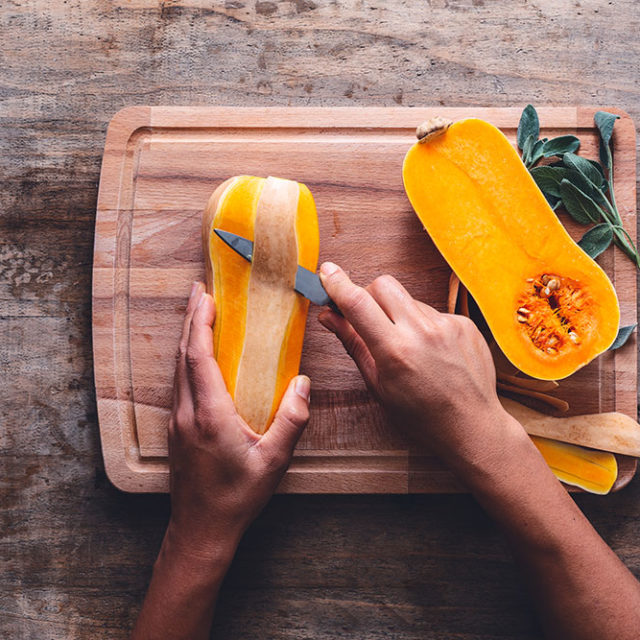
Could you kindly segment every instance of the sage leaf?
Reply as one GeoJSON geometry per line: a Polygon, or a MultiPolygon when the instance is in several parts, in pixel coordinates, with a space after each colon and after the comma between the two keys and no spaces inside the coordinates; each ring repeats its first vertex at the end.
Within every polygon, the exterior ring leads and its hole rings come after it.
{"type": "Polygon", "coordinates": [[[604,171],[600,163],[594,160],[589,159],[588,161],[592,164],[595,169],[600,173],[601,177],[602,188],[606,189],[607,185],[605,176],[604,171]]]}
{"type": "Polygon", "coordinates": [[[605,181],[604,176],[596,167],[592,161],[577,155],[571,152],[570,152],[563,155],[563,162],[566,167],[577,171],[582,174],[585,178],[596,186],[596,188],[601,188],[605,181]]]}
{"type": "Polygon", "coordinates": [[[619,328],[617,335],[614,341],[608,350],[615,350],[623,346],[627,342],[629,338],[632,334],[637,325],[636,323],[632,325],[624,326],[619,328]]]}
{"type": "Polygon", "coordinates": [[[574,169],[567,169],[566,179],[583,192],[595,201],[604,204],[606,199],[602,191],[579,171],[574,169]]]}
{"type": "Polygon", "coordinates": [[[535,143],[535,139],[533,135],[529,135],[524,142],[522,153],[522,160],[527,167],[529,167],[531,163],[530,164],[531,151],[535,143]]]}
{"type": "Polygon", "coordinates": [[[547,202],[553,211],[555,211],[562,203],[561,199],[547,193],[543,192],[543,194],[547,202]]]}
{"type": "Polygon", "coordinates": [[[559,190],[563,203],[564,207],[574,220],[582,224],[588,224],[592,222],[599,222],[601,215],[598,205],[585,193],[571,182],[565,178],[560,183],[559,190]]]}
{"type": "Polygon", "coordinates": [[[539,119],[535,108],[530,104],[525,107],[522,113],[517,130],[517,143],[519,148],[523,151],[525,142],[529,136],[533,136],[536,141],[539,136],[539,119]]]}
{"type": "Polygon", "coordinates": [[[580,145],[580,141],[576,136],[570,135],[566,135],[550,139],[543,146],[543,153],[544,157],[560,156],[566,153],[576,151],[580,145]]]}
{"type": "Polygon", "coordinates": [[[638,263],[638,258],[636,252],[634,248],[630,243],[622,227],[617,225],[613,225],[613,231],[616,238],[616,243],[634,262],[638,263]]]}
{"type": "Polygon", "coordinates": [[[533,145],[530,152],[529,165],[533,166],[537,162],[543,157],[543,148],[545,143],[545,139],[538,139],[533,145]]]}
{"type": "Polygon", "coordinates": [[[609,146],[612,135],[615,122],[619,117],[617,115],[602,111],[598,111],[594,116],[594,121],[599,131],[600,135],[599,155],[602,165],[608,169],[611,169],[610,164],[611,151],[609,146]]]}
{"type": "Polygon", "coordinates": [[[606,250],[610,245],[613,239],[613,231],[611,227],[608,223],[603,223],[595,226],[586,232],[578,244],[590,257],[594,259],[606,250]]]}
{"type": "Polygon", "coordinates": [[[567,177],[568,170],[564,167],[541,166],[532,168],[530,172],[540,190],[545,194],[557,198],[561,198],[559,187],[562,180],[567,177]]]}
{"type": "Polygon", "coordinates": [[[608,145],[605,145],[601,139],[599,142],[599,156],[602,166],[608,169],[611,169],[609,159],[610,150],[608,145]]]}
{"type": "Polygon", "coordinates": [[[599,131],[602,142],[606,145],[609,145],[612,135],[615,122],[620,116],[603,111],[597,111],[594,117],[594,121],[599,131]]]}

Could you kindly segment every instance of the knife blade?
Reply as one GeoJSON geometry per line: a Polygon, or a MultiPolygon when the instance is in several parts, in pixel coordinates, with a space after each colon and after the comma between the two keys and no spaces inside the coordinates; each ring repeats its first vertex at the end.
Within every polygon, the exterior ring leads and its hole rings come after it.
{"type": "MultiPolygon", "coordinates": [[[[322,285],[318,275],[298,265],[295,280],[294,290],[308,299],[315,304],[321,306],[329,306],[335,311],[339,312],[335,304],[328,295],[322,285]]],[[[241,236],[215,227],[214,231],[219,238],[246,260],[251,262],[253,257],[253,242],[241,236]]]]}

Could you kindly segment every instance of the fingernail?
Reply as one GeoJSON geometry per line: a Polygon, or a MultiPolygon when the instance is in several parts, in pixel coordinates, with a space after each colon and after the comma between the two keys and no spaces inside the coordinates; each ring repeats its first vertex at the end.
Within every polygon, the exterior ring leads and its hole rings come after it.
{"type": "Polygon", "coordinates": [[[196,308],[200,308],[203,304],[206,298],[207,293],[203,291],[200,295],[196,308]]]}
{"type": "Polygon", "coordinates": [[[200,283],[198,281],[194,281],[192,285],[192,286],[190,294],[190,298],[194,297],[198,289],[200,283]]]}
{"type": "Polygon", "coordinates": [[[295,385],[295,392],[307,402],[309,401],[310,395],[310,385],[311,387],[310,379],[306,376],[298,376],[295,385]]]}
{"type": "Polygon", "coordinates": [[[325,276],[329,276],[336,272],[339,268],[337,265],[331,262],[325,262],[321,265],[320,270],[321,274],[325,276]]]}

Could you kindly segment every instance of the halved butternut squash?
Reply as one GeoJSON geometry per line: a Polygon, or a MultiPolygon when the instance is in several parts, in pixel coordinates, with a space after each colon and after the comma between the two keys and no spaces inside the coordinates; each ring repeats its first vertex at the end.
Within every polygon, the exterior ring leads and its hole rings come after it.
{"type": "Polygon", "coordinates": [[[229,391],[240,414],[255,432],[264,433],[268,428],[289,382],[298,372],[309,301],[293,290],[298,264],[315,272],[319,250],[319,236],[315,205],[311,193],[305,185],[289,180],[271,177],[236,176],[225,181],[213,193],[204,212],[202,230],[208,292],[213,294],[217,310],[214,328],[214,353],[229,391]],[[248,262],[228,247],[213,231],[216,227],[242,236],[254,242],[252,263],[248,262]]]}
{"type": "Polygon", "coordinates": [[[437,247],[476,301],[502,351],[517,368],[533,377],[543,379],[561,379],[571,374],[608,348],[615,338],[619,323],[619,307],[614,288],[603,270],[576,245],[559,221],[506,137],[491,124],[477,119],[467,119],[452,124],[441,121],[430,127],[421,127],[425,138],[409,149],[403,164],[404,185],[411,204],[437,247]]]}

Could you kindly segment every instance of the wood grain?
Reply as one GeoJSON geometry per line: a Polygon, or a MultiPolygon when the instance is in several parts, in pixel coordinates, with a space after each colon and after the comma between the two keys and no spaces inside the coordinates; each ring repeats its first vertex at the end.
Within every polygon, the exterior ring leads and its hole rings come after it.
{"type": "MultiPolygon", "coordinates": [[[[0,3],[1,56],[0,285],[0,470],[0,637],[36,640],[119,640],[129,637],[170,512],[167,496],[121,494],[105,478],[97,423],[91,337],[91,272],[97,189],[107,123],[124,105],[278,106],[498,106],[602,104],[620,106],[639,122],[640,18],[635,0],[526,1],[436,0],[424,4],[400,0],[227,1],[101,2],[97,0],[10,0],[0,3]]],[[[349,638],[423,640],[539,640],[542,636],[507,549],[494,525],[468,495],[379,496],[280,496],[276,496],[247,534],[222,591],[212,637],[218,639],[336,640],[349,638]]],[[[582,510],[631,571],[640,577],[640,482],[608,497],[575,496],[582,510]]]]}
{"type": "MultiPolygon", "coordinates": [[[[357,282],[367,283],[386,271],[399,278],[413,295],[440,310],[446,310],[450,270],[422,228],[405,195],[401,178],[402,158],[413,141],[416,124],[438,113],[453,120],[474,115],[498,125],[513,140],[520,113],[519,109],[293,108],[256,109],[136,107],[122,110],[113,118],[107,134],[96,217],[93,300],[95,371],[99,417],[107,473],[114,484],[125,491],[164,491],[168,490],[167,432],[175,354],[191,280],[203,278],[204,269],[200,241],[200,218],[212,191],[233,174],[284,176],[307,184],[316,199],[321,239],[321,260],[331,259],[345,267],[357,282]]],[[[458,483],[431,455],[415,451],[399,436],[365,388],[356,368],[331,335],[317,324],[315,308],[308,322],[301,368],[313,381],[311,419],[279,491],[287,493],[388,493],[460,491],[458,483]]],[[[562,384],[557,396],[569,400],[575,414],[617,410],[636,416],[636,358],[634,349],[625,349],[602,356],[562,384]]],[[[636,227],[630,203],[635,200],[634,130],[630,117],[623,113],[617,128],[615,178],[621,204],[630,228],[636,227]]],[[[592,109],[544,108],[539,110],[546,137],[576,132],[582,140],[582,153],[594,157],[596,140],[592,109]]],[[[635,268],[629,260],[611,251],[601,259],[619,292],[623,325],[636,322],[635,268]]],[[[620,456],[617,489],[625,485],[635,473],[635,460],[620,456]]],[[[578,239],[583,230],[565,220],[578,239]]]]}

